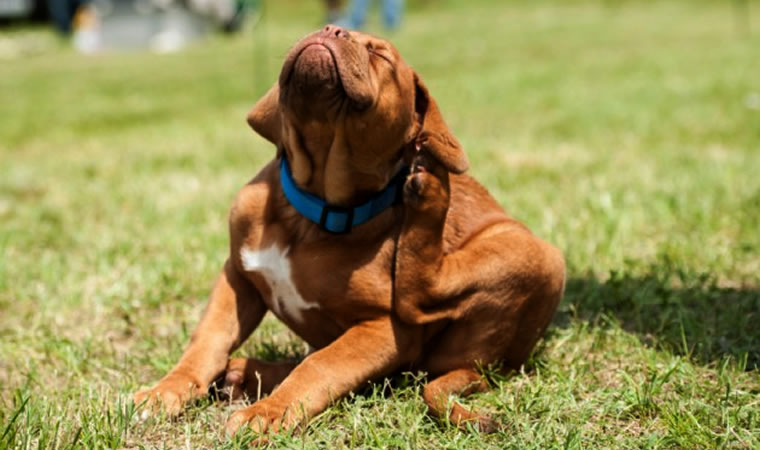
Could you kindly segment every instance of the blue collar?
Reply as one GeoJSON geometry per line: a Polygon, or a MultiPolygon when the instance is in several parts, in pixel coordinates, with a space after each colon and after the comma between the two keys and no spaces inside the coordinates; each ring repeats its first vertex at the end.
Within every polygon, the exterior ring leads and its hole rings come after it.
{"type": "Polygon", "coordinates": [[[336,234],[342,234],[350,232],[352,227],[364,224],[401,200],[402,188],[408,172],[408,167],[404,167],[395,175],[384,189],[374,195],[367,201],[353,208],[347,208],[328,204],[322,199],[299,188],[295,183],[287,159],[283,154],[280,165],[280,183],[286,198],[295,209],[302,215],[320,226],[323,230],[336,234]]]}

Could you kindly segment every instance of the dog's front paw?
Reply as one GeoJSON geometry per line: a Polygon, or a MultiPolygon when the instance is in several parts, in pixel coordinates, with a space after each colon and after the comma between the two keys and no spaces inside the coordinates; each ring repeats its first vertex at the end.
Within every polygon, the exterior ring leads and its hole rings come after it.
{"type": "Polygon", "coordinates": [[[404,185],[404,203],[416,210],[439,215],[448,209],[450,192],[449,187],[448,173],[443,166],[425,151],[420,151],[415,156],[411,168],[411,172],[404,185]]]}
{"type": "Polygon", "coordinates": [[[135,405],[143,408],[140,417],[144,419],[155,413],[163,412],[169,416],[175,416],[181,413],[186,403],[192,399],[205,394],[208,388],[200,386],[192,377],[177,373],[168,375],[163,379],[153,388],[140,391],[134,394],[133,399],[135,405]]]}
{"type": "Polygon", "coordinates": [[[269,431],[274,432],[292,427],[296,422],[295,417],[286,406],[279,405],[268,398],[259,401],[248,407],[238,411],[232,414],[225,425],[225,429],[228,435],[233,436],[242,426],[247,426],[253,430],[256,434],[263,434],[269,431]]]}

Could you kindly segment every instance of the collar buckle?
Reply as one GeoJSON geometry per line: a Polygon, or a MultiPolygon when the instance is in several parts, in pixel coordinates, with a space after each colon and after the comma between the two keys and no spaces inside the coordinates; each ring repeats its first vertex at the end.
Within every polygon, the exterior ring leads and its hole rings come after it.
{"type": "Polygon", "coordinates": [[[346,234],[350,232],[353,226],[354,208],[347,208],[326,204],[322,208],[319,224],[320,228],[323,230],[333,234],[346,234]],[[340,230],[333,229],[328,226],[328,219],[331,213],[335,215],[331,217],[338,217],[342,216],[345,217],[344,227],[340,230]]]}

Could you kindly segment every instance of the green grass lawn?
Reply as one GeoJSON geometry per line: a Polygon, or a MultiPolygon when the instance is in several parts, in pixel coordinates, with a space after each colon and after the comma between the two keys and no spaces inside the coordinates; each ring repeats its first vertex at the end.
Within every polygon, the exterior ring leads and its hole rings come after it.
{"type": "MultiPolygon", "coordinates": [[[[489,2],[422,1],[412,5],[403,28],[390,36],[410,64],[420,72],[470,156],[473,172],[514,216],[565,251],[568,267],[567,293],[551,329],[524,370],[506,377],[490,376],[494,389],[465,403],[491,412],[505,427],[499,434],[482,435],[430,419],[421,397],[421,374],[406,374],[347,397],[302,428],[273,439],[272,445],[295,448],[642,448],[760,447],[760,9],[755,1],[754,32],[743,35],[736,26],[732,2],[682,1],[585,1],[489,2]]],[[[245,112],[275,78],[288,46],[319,25],[320,1],[279,0],[271,3],[261,27],[233,38],[216,37],[171,56],[132,53],[84,57],[48,39],[50,50],[0,61],[0,448],[244,447],[252,435],[227,442],[221,427],[235,405],[202,401],[177,420],[137,420],[129,395],[159,379],[177,360],[199,316],[227,250],[226,214],[236,192],[274,153],[273,148],[246,127],[245,112]]],[[[270,316],[239,353],[269,359],[304,354],[304,344],[270,316]]]]}

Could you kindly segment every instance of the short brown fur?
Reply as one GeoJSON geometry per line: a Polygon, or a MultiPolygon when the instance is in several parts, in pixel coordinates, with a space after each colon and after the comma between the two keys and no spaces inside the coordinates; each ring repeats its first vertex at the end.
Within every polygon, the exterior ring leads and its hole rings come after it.
{"type": "Polygon", "coordinates": [[[252,108],[247,120],[254,130],[277,146],[277,157],[240,191],[229,214],[230,252],[203,316],[178,364],[153,388],[135,394],[135,401],[161,407],[177,415],[190,400],[207,393],[211,382],[223,374],[237,396],[245,390],[251,396],[270,394],[230,416],[226,429],[232,434],[244,423],[260,432],[290,427],[321,412],[334,400],[374,380],[401,370],[425,370],[430,380],[423,396],[432,413],[461,425],[470,422],[486,431],[495,429],[491,419],[447,401],[451,394],[467,395],[487,388],[475,367],[496,362],[515,369],[524,363],[553,316],[563,292],[565,272],[562,254],[509,216],[477,181],[463,173],[469,165],[465,154],[444,121],[436,103],[421,80],[386,40],[329,26],[300,40],[287,57],[278,83],[252,108]],[[288,251],[294,285],[305,301],[318,307],[303,310],[299,319],[283,314],[279,318],[316,350],[300,362],[268,363],[228,358],[254,330],[268,310],[274,310],[270,287],[262,274],[244,270],[241,249],[263,250],[274,246],[288,251]],[[404,187],[404,201],[344,235],[331,235],[298,213],[286,199],[280,186],[279,159],[288,158],[297,185],[335,205],[354,206],[383,188],[404,164],[413,167],[404,187]]]}

